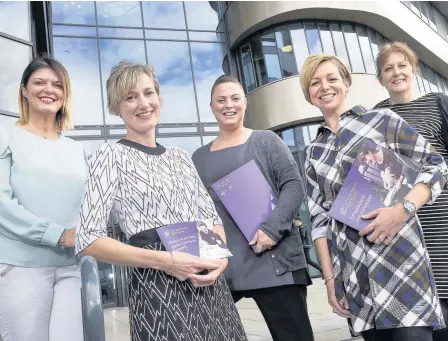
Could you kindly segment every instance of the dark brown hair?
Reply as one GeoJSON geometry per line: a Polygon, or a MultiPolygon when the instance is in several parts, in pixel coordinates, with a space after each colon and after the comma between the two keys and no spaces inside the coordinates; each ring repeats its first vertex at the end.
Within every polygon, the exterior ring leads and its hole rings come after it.
{"type": "Polygon", "coordinates": [[[238,84],[244,92],[243,86],[241,84],[238,79],[230,75],[220,75],[215,81],[212,87],[211,92],[211,101],[216,87],[224,83],[231,83],[238,84]]]}

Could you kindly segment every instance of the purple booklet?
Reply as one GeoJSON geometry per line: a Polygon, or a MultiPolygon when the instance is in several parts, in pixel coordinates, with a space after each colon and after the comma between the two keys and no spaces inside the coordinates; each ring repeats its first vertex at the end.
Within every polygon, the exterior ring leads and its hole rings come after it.
{"type": "Polygon", "coordinates": [[[393,206],[403,200],[403,199],[412,188],[422,168],[422,164],[410,159],[391,150],[380,146],[368,139],[365,139],[356,160],[349,171],[341,189],[328,214],[333,218],[357,230],[361,230],[368,225],[371,221],[362,219],[361,216],[370,212],[378,208],[393,206]]]}
{"type": "Polygon", "coordinates": [[[277,199],[269,184],[253,159],[247,163],[233,171],[223,178],[213,184],[212,187],[234,220],[245,237],[250,243],[260,226],[271,214],[277,203],[277,199]]]}
{"type": "Polygon", "coordinates": [[[156,229],[157,232],[161,240],[167,251],[184,252],[198,257],[210,259],[219,259],[233,256],[232,255],[226,245],[218,234],[214,232],[210,221],[199,220],[197,221],[178,223],[164,226],[156,229]]]}

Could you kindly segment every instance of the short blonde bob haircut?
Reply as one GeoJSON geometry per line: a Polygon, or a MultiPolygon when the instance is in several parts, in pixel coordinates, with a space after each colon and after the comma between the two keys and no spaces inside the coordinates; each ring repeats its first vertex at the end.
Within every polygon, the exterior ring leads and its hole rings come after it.
{"type": "Polygon", "coordinates": [[[312,104],[309,93],[309,88],[314,74],[319,66],[323,63],[328,61],[333,63],[338,69],[344,83],[350,88],[352,81],[351,75],[349,70],[342,60],[336,56],[324,53],[317,53],[319,54],[310,55],[305,61],[301,69],[300,74],[300,81],[303,92],[306,99],[310,104],[312,104]]]}
{"type": "Polygon", "coordinates": [[[160,95],[160,86],[153,68],[152,66],[133,63],[125,61],[121,61],[121,62],[112,67],[110,75],[106,83],[107,96],[108,100],[108,106],[110,114],[118,116],[120,115],[119,110],[119,105],[135,87],[141,75],[145,74],[152,79],[157,94],[162,103],[162,99],[160,95]]]}
{"type": "Polygon", "coordinates": [[[73,128],[72,124],[71,103],[71,88],[70,79],[67,71],[63,65],[58,61],[52,58],[44,56],[40,56],[33,59],[26,68],[23,73],[19,87],[18,100],[20,117],[18,123],[20,125],[24,125],[28,123],[29,119],[29,106],[28,99],[22,94],[22,85],[26,88],[33,73],[42,68],[49,68],[55,72],[62,84],[63,94],[63,103],[56,115],[56,121],[57,129],[60,131],[73,128]]]}
{"type": "Polygon", "coordinates": [[[383,44],[380,48],[378,54],[375,61],[377,70],[377,77],[381,82],[381,72],[382,68],[387,61],[390,55],[394,53],[399,53],[403,55],[405,59],[411,66],[414,73],[418,73],[418,58],[416,53],[404,42],[394,41],[395,42],[383,44]]]}

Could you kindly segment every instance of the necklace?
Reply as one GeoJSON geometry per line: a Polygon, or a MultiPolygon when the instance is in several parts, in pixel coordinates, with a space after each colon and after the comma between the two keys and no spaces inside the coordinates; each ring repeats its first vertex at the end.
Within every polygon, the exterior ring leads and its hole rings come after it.
{"type": "MultiPolygon", "coordinates": [[[[44,139],[48,139],[48,137],[44,135],[44,134],[39,131],[38,132],[44,139]]],[[[61,136],[61,132],[57,132],[59,138],[61,136]]]]}

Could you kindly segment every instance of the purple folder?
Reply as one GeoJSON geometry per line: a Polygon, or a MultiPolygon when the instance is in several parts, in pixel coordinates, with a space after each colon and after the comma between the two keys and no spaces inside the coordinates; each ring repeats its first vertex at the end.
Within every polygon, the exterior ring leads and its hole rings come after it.
{"type": "Polygon", "coordinates": [[[277,200],[270,186],[254,160],[252,160],[233,171],[223,178],[213,184],[212,187],[232,217],[247,240],[250,242],[262,223],[266,221],[270,216],[277,203],[277,200]]]}

